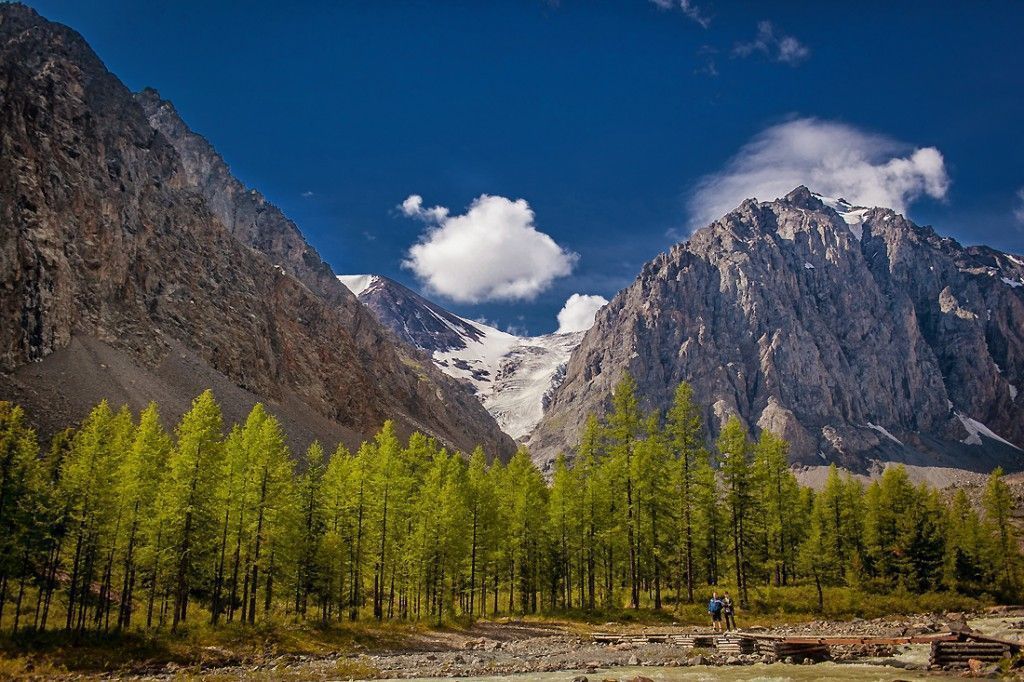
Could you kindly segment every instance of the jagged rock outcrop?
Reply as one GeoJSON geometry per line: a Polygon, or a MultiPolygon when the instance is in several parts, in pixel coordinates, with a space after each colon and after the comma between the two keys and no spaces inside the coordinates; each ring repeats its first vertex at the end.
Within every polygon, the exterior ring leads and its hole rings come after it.
{"type": "Polygon", "coordinates": [[[806,464],[835,463],[865,471],[874,460],[986,470],[998,463],[1016,470],[1024,466],[1024,428],[1024,397],[1017,394],[1024,381],[1024,259],[983,247],[965,247],[884,208],[864,209],[822,199],[802,187],[776,202],[746,201],[734,211],[645,265],[637,280],[597,314],[596,322],[570,360],[566,376],[529,445],[541,463],[574,446],[586,414],[603,410],[614,385],[628,370],[636,379],[649,407],[666,408],[679,381],[691,382],[713,435],[728,415],[737,413],[751,429],[769,428],[791,440],[793,461],[806,464]]]}
{"type": "Polygon", "coordinates": [[[143,107],[72,29],[46,21],[24,5],[0,3],[0,381],[0,397],[23,401],[46,431],[83,416],[85,408],[100,397],[129,400],[137,408],[147,399],[165,399],[165,410],[183,409],[188,397],[211,385],[220,386],[228,417],[238,418],[256,398],[302,421],[301,435],[352,441],[373,433],[385,418],[394,417],[404,430],[419,429],[465,451],[480,442],[494,454],[505,455],[514,446],[469,393],[410,351],[402,350],[333,275],[291,222],[255,192],[241,187],[211,147],[191,155],[152,126],[143,107]]]}

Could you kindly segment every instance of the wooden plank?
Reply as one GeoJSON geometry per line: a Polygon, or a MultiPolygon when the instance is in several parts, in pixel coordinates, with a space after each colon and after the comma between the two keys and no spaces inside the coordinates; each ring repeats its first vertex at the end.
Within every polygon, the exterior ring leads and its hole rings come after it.
{"type": "Polygon", "coordinates": [[[997,662],[1008,656],[1012,655],[1013,648],[1008,642],[998,641],[939,641],[932,643],[930,655],[930,663],[942,666],[966,666],[971,659],[989,663],[997,662]]]}

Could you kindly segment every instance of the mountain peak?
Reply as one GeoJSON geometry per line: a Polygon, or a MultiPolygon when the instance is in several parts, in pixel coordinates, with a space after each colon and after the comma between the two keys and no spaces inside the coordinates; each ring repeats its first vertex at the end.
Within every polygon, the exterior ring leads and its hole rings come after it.
{"type": "Polygon", "coordinates": [[[804,185],[800,185],[793,190],[784,197],[785,201],[799,208],[803,208],[813,210],[820,209],[823,205],[817,195],[813,193],[804,185]]]}
{"type": "Polygon", "coordinates": [[[354,295],[358,297],[368,288],[378,281],[379,277],[375,275],[365,274],[359,274],[357,275],[337,275],[337,279],[349,289],[354,295]]]}
{"type": "Polygon", "coordinates": [[[644,266],[640,276],[601,311],[594,329],[572,355],[566,375],[528,445],[541,463],[573,447],[587,415],[602,410],[623,374],[631,373],[650,408],[666,409],[680,380],[691,383],[712,437],[730,415],[738,415],[750,429],[768,429],[788,439],[797,464],[835,464],[867,472],[875,462],[893,461],[983,471],[999,465],[1017,470],[1024,464],[1016,447],[1024,444],[1024,402],[1017,398],[1024,379],[1024,260],[979,247],[964,247],[887,209],[856,207],[847,199],[823,197],[801,185],[779,200],[754,204],[749,201],[644,266]],[[976,420],[997,437],[972,426],[976,420]]]}

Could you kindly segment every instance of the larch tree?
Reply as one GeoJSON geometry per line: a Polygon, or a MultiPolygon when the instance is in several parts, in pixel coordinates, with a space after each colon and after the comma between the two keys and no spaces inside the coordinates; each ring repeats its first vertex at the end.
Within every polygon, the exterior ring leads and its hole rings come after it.
{"type": "Polygon", "coordinates": [[[761,526],[765,535],[762,545],[764,552],[763,561],[776,585],[788,584],[793,565],[798,530],[793,517],[799,492],[799,485],[789,466],[789,450],[787,441],[764,429],[754,449],[754,475],[760,489],[761,509],[764,514],[761,526]]]}
{"type": "Polygon", "coordinates": [[[47,495],[47,480],[38,456],[38,445],[35,434],[28,424],[22,408],[0,400],[0,628],[3,623],[4,609],[12,584],[16,584],[13,623],[12,629],[16,632],[19,626],[26,582],[34,572],[34,562],[44,542],[44,533],[34,522],[34,516],[44,508],[47,495]]]}
{"type": "Polygon", "coordinates": [[[752,531],[755,515],[754,480],[749,437],[738,417],[732,416],[726,422],[717,440],[717,448],[722,461],[721,470],[729,509],[732,539],[733,558],[736,582],[740,593],[740,604],[745,607],[748,602],[748,575],[750,571],[750,555],[754,553],[754,537],[752,531]]]}
{"type": "Polygon", "coordinates": [[[646,420],[644,438],[637,442],[632,464],[633,470],[631,477],[636,483],[635,489],[636,515],[638,531],[637,542],[645,568],[640,577],[653,593],[653,605],[656,610],[662,609],[662,583],[665,559],[669,554],[669,529],[672,525],[672,505],[670,501],[672,459],[668,445],[659,425],[657,415],[651,413],[646,420]]]}
{"type": "Polygon", "coordinates": [[[495,525],[497,512],[491,478],[488,474],[486,456],[482,448],[478,447],[472,452],[467,472],[467,504],[471,527],[470,532],[471,537],[469,589],[469,614],[475,616],[478,605],[481,616],[485,615],[487,587],[486,558],[493,548],[496,531],[495,525]],[[479,598],[476,597],[479,585],[479,598]]]}
{"type": "Polygon", "coordinates": [[[674,478],[678,504],[677,517],[680,540],[678,544],[682,554],[679,566],[684,579],[680,579],[680,585],[685,581],[687,602],[692,603],[694,599],[695,537],[695,525],[699,512],[697,508],[702,470],[711,469],[700,412],[694,400],[692,386],[682,381],[677,388],[666,421],[667,438],[676,458],[676,474],[674,478]]]}
{"type": "Polygon", "coordinates": [[[205,577],[216,542],[216,524],[215,510],[222,452],[222,415],[211,391],[206,391],[194,400],[189,411],[183,415],[176,431],[177,440],[168,462],[168,472],[161,492],[165,499],[161,509],[166,516],[167,547],[173,548],[172,590],[173,594],[172,631],[186,619],[191,591],[200,587],[205,577]]]}
{"type": "Polygon", "coordinates": [[[130,626],[134,607],[139,568],[139,549],[145,538],[145,527],[147,520],[153,516],[156,510],[156,500],[168,457],[172,447],[172,441],[161,425],[158,408],[155,403],[150,403],[140,416],[139,424],[132,443],[122,463],[121,483],[121,494],[125,517],[123,524],[126,535],[122,550],[120,605],[117,625],[119,629],[130,626]]]}
{"type": "Polygon", "coordinates": [[[637,537],[638,533],[636,526],[637,511],[635,507],[633,473],[634,475],[633,459],[636,443],[642,429],[642,418],[636,393],[636,384],[632,376],[626,374],[615,387],[612,397],[612,410],[608,417],[607,435],[609,439],[610,455],[615,462],[616,469],[621,473],[625,498],[624,509],[629,563],[630,606],[636,610],[640,607],[640,587],[638,577],[637,537]]]}
{"type": "Polygon", "coordinates": [[[61,464],[58,500],[67,510],[68,531],[72,548],[66,556],[65,571],[68,575],[68,590],[65,627],[69,630],[83,631],[86,626],[87,610],[90,605],[91,591],[105,549],[112,540],[112,513],[117,506],[114,499],[115,487],[114,483],[115,457],[112,451],[113,439],[112,423],[114,415],[104,400],[91,412],[75,435],[70,449],[61,464]]]}
{"type": "Polygon", "coordinates": [[[572,561],[574,554],[573,541],[578,535],[573,512],[573,499],[577,493],[572,474],[567,464],[564,454],[559,454],[556,459],[551,481],[548,510],[548,535],[553,541],[552,553],[553,557],[550,573],[550,596],[552,608],[570,608],[572,604],[572,561]]]}
{"type": "Polygon", "coordinates": [[[1019,587],[1020,553],[1020,546],[1010,520],[1013,508],[1012,498],[1008,487],[1003,479],[1003,470],[997,467],[988,478],[982,501],[985,523],[994,541],[995,555],[993,564],[998,567],[999,579],[1004,590],[1011,592],[1019,587]]]}
{"type": "Polygon", "coordinates": [[[946,585],[952,589],[967,591],[977,591],[993,578],[992,564],[988,559],[992,555],[990,538],[983,527],[979,513],[973,508],[965,490],[961,488],[956,491],[951,502],[948,517],[948,538],[946,556],[946,585]]]}
{"type": "Polygon", "coordinates": [[[295,612],[305,619],[308,608],[309,597],[321,582],[325,567],[321,564],[321,549],[327,529],[326,509],[324,499],[324,479],[327,468],[327,462],[322,445],[315,440],[306,451],[304,459],[304,469],[297,483],[298,510],[300,523],[295,539],[297,544],[295,578],[295,612]]]}

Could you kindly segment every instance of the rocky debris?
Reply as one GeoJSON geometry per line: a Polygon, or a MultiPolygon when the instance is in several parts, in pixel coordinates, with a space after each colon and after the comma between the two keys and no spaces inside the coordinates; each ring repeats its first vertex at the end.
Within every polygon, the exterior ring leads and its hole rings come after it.
{"type": "MultiPolygon", "coordinates": [[[[225,677],[256,673],[289,674],[290,678],[331,679],[331,673],[351,664],[391,679],[434,677],[492,677],[522,673],[566,672],[564,679],[586,682],[609,680],[613,682],[643,682],[660,676],[639,674],[630,668],[721,666],[742,666],[762,664],[812,665],[814,659],[789,657],[780,662],[767,655],[725,655],[709,650],[683,650],[668,644],[599,645],[557,626],[530,626],[512,623],[478,623],[466,632],[424,632],[411,639],[404,650],[325,656],[285,656],[269,651],[261,658],[243,663],[227,661],[187,669],[189,673],[210,669],[225,677]],[[494,642],[501,642],[501,648],[487,649],[494,642]]],[[[878,619],[841,622],[823,621],[762,630],[776,635],[796,632],[838,635],[895,635],[911,624],[949,621],[948,614],[929,614],[907,619],[878,619]]],[[[926,671],[927,644],[910,647],[834,647],[834,660],[841,663],[856,663],[914,672],[926,671]]],[[[145,672],[148,677],[170,679],[187,671],[168,667],[145,672]]],[[[985,664],[971,675],[984,676],[991,674],[991,667],[985,664]]],[[[666,629],[691,632],[696,628],[674,627],[666,629]]]]}
{"type": "MultiPolygon", "coordinates": [[[[256,192],[242,187],[211,147],[187,149],[154,127],[143,106],[158,100],[154,92],[138,99],[106,68],[80,35],[15,2],[0,4],[0,131],[0,263],[0,398],[22,401],[44,428],[54,425],[50,414],[64,405],[74,421],[84,417],[82,377],[107,371],[106,362],[69,365],[69,374],[14,375],[27,365],[47,365],[76,339],[89,339],[114,349],[121,365],[158,381],[146,391],[134,389],[130,371],[123,392],[134,409],[168,393],[199,392],[211,383],[199,375],[207,371],[269,405],[303,405],[313,434],[330,442],[342,435],[350,445],[373,434],[385,418],[395,418],[402,431],[420,430],[464,451],[480,443],[496,455],[510,454],[515,446],[466,389],[394,340],[338,281],[290,221],[256,192]],[[200,372],[164,387],[158,383],[170,358],[178,353],[191,359],[200,372]],[[47,395],[63,394],[56,408],[47,395]],[[208,164],[208,176],[196,169],[208,164]]],[[[183,124],[167,135],[187,132],[183,124]]]]}
{"type": "Polygon", "coordinates": [[[1024,286],[1007,285],[1024,281],[1024,258],[982,247],[965,247],[886,208],[865,209],[859,235],[841,216],[802,186],[781,199],[769,202],[749,201],[645,265],[636,280],[603,308],[568,363],[565,377],[529,444],[535,458],[544,461],[575,446],[586,415],[603,410],[616,383],[629,371],[648,407],[666,409],[680,380],[690,382],[713,438],[728,415],[737,414],[750,429],[768,428],[789,440],[795,464],[836,464],[867,473],[875,460],[989,471],[998,464],[1019,470],[1024,436],[1024,349],[1024,286]]]}

